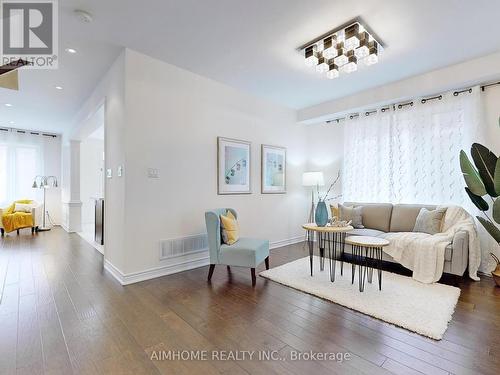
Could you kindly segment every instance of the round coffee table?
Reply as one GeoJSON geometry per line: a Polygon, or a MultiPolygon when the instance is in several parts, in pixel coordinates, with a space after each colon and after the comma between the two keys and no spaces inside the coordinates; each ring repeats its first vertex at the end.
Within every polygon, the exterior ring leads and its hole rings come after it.
{"type": "Polygon", "coordinates": [[[383,248],[391,244],[388,240],[381,238],[366,236],[350,236],[345,239],[345,243],[352,246],[353,259],[352,266],[352,285],[354,282],[356,264],[359,264],[359,288],[360,292],[364,292],[365,279],[368,273],[368,282],[372,284],[373,270],[374,263],[378,273],[379,289],[381,291],[382,281],[382,264],[383,248]]]}
{"type": "Polygon", "coordinates": [[[307,240],[309,249],[310,263],[310,268],[311,276],[313,276],[313,262],[314,240],[314,233],[317,233],[317,239],[320,256],[320,270],[323,271],[324,267],[324,259],[325,247],[328,246],[329,257],[330,261],[330,280],[335,282],[335,275],[337,252],[340,252],[341,270],[341,276],[343,273],[343,261],[345,245],[345,239],[346,233],[354,229],[352,226],[339,227],[329,226],[320,227],[314,223],[309,223],[301,226],[307,231],[307,240]]]}

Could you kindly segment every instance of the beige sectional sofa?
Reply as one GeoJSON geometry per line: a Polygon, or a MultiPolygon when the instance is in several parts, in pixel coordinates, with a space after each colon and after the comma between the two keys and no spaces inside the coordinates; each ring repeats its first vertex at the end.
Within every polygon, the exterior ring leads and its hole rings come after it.
{"type": "MultiPolygon", "coordinates": [[[[435,209],[437,206],[427,205],[394,204],[378,203],[367,203],[345,202],[344,206],[363,206],[362,217],[364,229],[355,229],[349,232],[349,235],[357,235],[372,236],[376,237],[388,232],[412,232],[420,209],[425,207],[430,210],[435,209]]],[[[468,233],[464,231],[459,231],[455,235],[452,243],[447,246],[445,251],[444,272],[447,273],[461,276],[464,274],[468,264],[468,233]]],[[[384,252],[384,260],[392,262],[397,262],[391,257],[384,252]]],[[[351,247],[346,244],[345,253],[351,253],[351,247]]]]}

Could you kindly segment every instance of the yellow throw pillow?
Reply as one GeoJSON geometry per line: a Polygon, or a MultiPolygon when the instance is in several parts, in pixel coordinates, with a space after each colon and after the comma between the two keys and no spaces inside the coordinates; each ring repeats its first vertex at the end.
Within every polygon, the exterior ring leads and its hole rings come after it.
{"type": "Polygon", "coordinates": [[[335,218],[339,219],[339,210],[338,206],[330,205],[331,215],[332,219],[335,218]]]}
{"type": "Polygon", "coordinates": [[[222,228],[222,237],[225,244],[231,245],[238,241],[239,237],[239,226],[237,221],[232,212],[228,210],[226,215],[220,215],[221,222],[222,228]]]}

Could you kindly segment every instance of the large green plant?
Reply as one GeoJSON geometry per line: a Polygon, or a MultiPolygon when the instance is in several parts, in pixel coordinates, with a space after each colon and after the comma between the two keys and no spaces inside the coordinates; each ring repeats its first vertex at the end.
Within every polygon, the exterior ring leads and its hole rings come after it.
{"type": "Polygon", "coordinates": [[[476,216],[479,221],[497,243],[500,243],[500,230],[495,223],[500,224],[500,159],[494,153],[484,146],[475,142],[471,148],[471,154],[474,164],[472,164],[464,151],[460,151],[460,166],[467,186],[465,189],[471,200],[478,209],[483,212],[484,216],[476,216]],[[492,206],[492,218],[488,216],[487,212],[490,207],[490,202],[492,206]],[[483,197],[488,197],[486,201],[483,197]]]}

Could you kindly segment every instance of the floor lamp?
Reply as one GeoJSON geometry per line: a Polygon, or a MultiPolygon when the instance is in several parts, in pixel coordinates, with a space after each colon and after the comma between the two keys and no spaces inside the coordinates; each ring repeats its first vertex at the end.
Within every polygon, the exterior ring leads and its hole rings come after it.
{"type": "Polygon", "coordinates": [[[319,186],[324,186],[324,179],[323,172],[304,172],[302,178],[302,185],[306,187],[311,187],[311,206],[308,219],[308,223],[315,223],[314,213],[315,209],[314,196],[314,188],[319,189],[319,186]]]}
{"type": "Polygon", "coordinates": [[[34,180],[32,187],[35,188],[39,188],[43,189],[43,214],[42,227],[38,227],[38,231],[48,231],[52,229],[46,226],[46,216],[48,215],[48,211],[46,209],[46,189],[53,187],[58,187],[57,177],[53,176],[45,176],[37,175],[34,180]]]}

